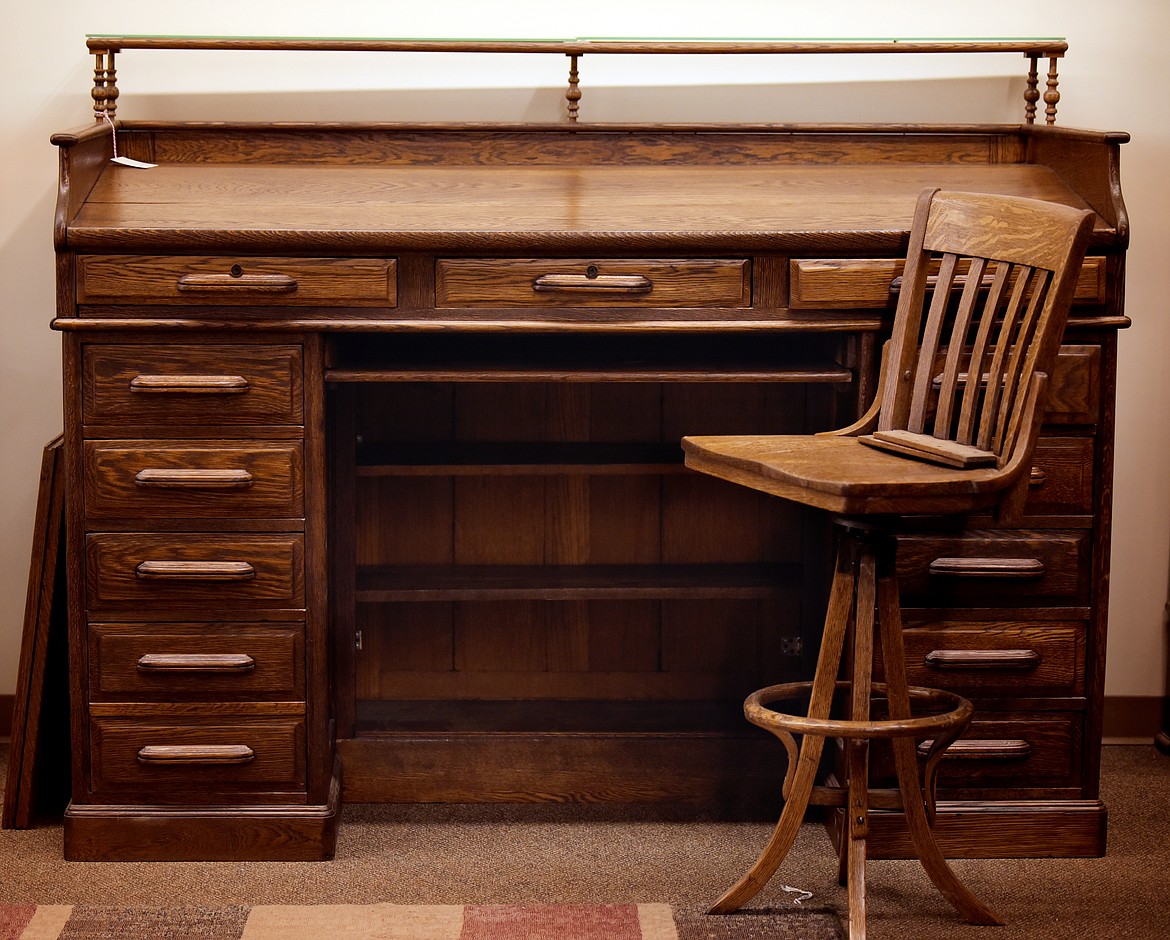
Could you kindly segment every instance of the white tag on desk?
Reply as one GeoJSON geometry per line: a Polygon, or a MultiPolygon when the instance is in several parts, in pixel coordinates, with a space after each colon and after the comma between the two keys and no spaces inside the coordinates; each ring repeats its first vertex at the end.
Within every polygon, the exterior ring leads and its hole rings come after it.
{"type": "Polygon", "coordinates": [[[122,156],[112,158],[111,162],[124,166],[143,169],[154,168],[157,164],[145,162],[122,156]]]}

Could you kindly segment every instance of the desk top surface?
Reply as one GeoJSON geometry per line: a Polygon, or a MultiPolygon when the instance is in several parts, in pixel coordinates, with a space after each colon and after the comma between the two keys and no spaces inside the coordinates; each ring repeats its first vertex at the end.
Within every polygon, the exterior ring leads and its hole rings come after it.
{"type": "Polygon", "coordinates": [[[564,242],[713,246],[731,239],[746,247],[785,248],[815,239],[887,242],[906,235],[917,194],[927,186],[1032,197],[1084,208],[1083,199],[1050,168],[1036,165],[732,166],[661,165],[657,166],[341,166],[170,164],[144,170],[113,165],[106,167],[68,231],[73,247],[130,247],[141,242],[158,248],[206,247],[215,237],[251,247],[316,247],[342,240],[352,247],[441,248],[470,245],[518,248],[538,238],[543,246],[564,242]]]}

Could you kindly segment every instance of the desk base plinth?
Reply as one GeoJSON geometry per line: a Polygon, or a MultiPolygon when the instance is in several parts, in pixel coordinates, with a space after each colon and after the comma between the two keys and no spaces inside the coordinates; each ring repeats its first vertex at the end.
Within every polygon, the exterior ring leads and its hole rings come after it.
{"type": "Polygon", "coordinates": [[[325,861],[334,857],[340,809],[340,781],[336,766],[326,803],[307,805],[239,805],[183,806],[70,804],[64,819],[64,855],[68,861],[325,861]]]}

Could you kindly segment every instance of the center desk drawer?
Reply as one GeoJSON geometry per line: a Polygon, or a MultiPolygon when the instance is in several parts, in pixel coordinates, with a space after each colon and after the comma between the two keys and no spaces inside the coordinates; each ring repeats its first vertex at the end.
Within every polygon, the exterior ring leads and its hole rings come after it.
{"type": "Polygon", "coordinates": [[[303,358],[300,346],[147,344],[141,345],[89,345],[84,350],[83,417],[86,424],[157,422],[167,426],[209,424],[220,426],[267,424],[300,425],[303,421],[303,358]]]}
{"type": "Polygon", "coordinates": [[[99,533],[86,536],[87,601],[91,611],[127,609],[157,620],[160,608],[189,608],[204,616],[209,611],[226,611],[230,617],[240,608],[304,609],[304,540],[301,534],[121,533],[99,533]]]}
{"type": "Polygon", "coordinates": [[[301,789],[305,782],[304,729],[303,706],[288,705],[289,714],[239,714],[245,706],[236,704],[231,715],[213,705],[141,706],[91,705],[92,769],[94,790],[100,792],[114,787],[149,793],[152,800],[216,802],[227,792],[251,789],[301,789]]]}
{"type": "Polygon", "coordinates": [[[175,304],[200,305],[393,307],[396,303],[396,265],[394,259],[357,259],[195,256],[85,255],[78,257],[77,292],[79,304],[175,304]]]}
{"type": "Polygon", "coordinates": [[[525,259],[441,259],[436,262],[436,306],[441,307],[626,307],[748,307],[751,302],[750,264],[747,260],[525,259]]]}
{"type": "Polygon", "coordinates": [[[1089,532],[1079,530],[973,530],[954,535],[924,534],[898,536],[897,572],[904,607],[956,607],[1043,606],[1055,603],[1086,605],[1089,600],[1089,532]]]}
{"type": "Polygon", "coordinates": [[[85,506],[88,519],[144,516],[210,518],[284,517],[299,518],[304,516],[303,445],[298,441],[255,442],[223,441],[88,441],[84,443],[85,463],[85,506]]]}
{"type": "Polygon", "coordinates": [[[295,701],[304,700],[304,626],[298,622],[256,623],[90,623],[89,628],[90,697],[92,701],[262,700],[295,701]]]}

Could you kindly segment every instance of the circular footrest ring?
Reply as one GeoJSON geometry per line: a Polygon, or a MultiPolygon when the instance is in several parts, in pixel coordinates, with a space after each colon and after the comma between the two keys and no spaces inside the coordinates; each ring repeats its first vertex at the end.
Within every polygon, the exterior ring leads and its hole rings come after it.
{"type": "MultiPolygon", "coordinates": [[[[750,694],[744,702],[744,714],[748,721],[766,730],[829,737],[858,738],[924,738],[943,735],[965,725],[973,713],[973,704],[962,696],[943,690],[912,686],[907,689],[911,703],[942,710],[935,714],[900,719],[891,718],[862,721],[796,715],[779,712],[767,707],[771,703],[798,699],[812,690],[813,682],[792,682],[767,687],[750,694]]],[[[852,683],[846,680],[834,683],[838,692],[850,690],[852,683]]],[[[885,683],[873,683],[873,692],[880,694],[887,691],[885,683]]]]}

